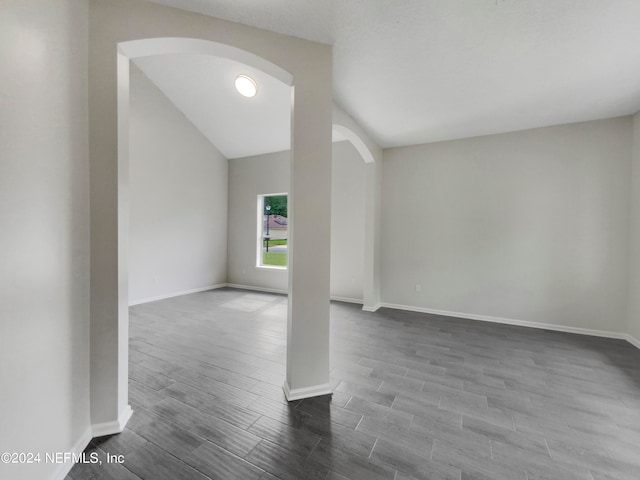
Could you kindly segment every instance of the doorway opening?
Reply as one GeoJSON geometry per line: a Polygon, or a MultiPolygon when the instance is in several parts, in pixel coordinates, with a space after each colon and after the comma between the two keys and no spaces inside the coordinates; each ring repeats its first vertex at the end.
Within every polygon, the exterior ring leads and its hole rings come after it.
{"type": "MultiPolygon", "coordinates": [[[[228,161],[291,148],[292,98],[293,77],[278,66],[247,52],[227,45],[197,39],[161,38],[119,43],[118,68],[118,198],[119,317],[120,335],[118,343],[120,368],[129,366],[129,327],[128,306],[225,286],[227,279],[228,187],[228,161]],[[250,78],[258,89],[252,97],[237,89],[237,78],[250,78]],[[273,106],[284,98],[285,102],[274,111],[273,106]]],[[[285,379],[287,302],[276,309],[282,317],[282,383],[285,379]]],[[[118,376],[119,398],[127,406],[129,377],[125,373],[118,376]]],[[[145,375],[141,351],[131,351],[141,375],[145,375]]]]}

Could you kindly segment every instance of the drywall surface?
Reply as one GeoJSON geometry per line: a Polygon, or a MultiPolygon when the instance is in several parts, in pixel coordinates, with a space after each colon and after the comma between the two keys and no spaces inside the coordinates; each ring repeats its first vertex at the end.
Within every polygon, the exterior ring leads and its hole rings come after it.
{"type": "Polygon", "coordinates": [[[381,241],[381,184],[383,151],[358,124],[355,120],[334,103],[333,120],[333,129],[347,138],[358,152],[365,163],[364,173],[365,177],[364,224],[364,249],[363,298],[363,310],[374,311],[380,306],[380,263],[381,241]]]}
{"type": "Polygon", "coordinates": [[[0,464],[0,479],[27,480],[51,478],[69,466],[44,462],[46,452],[71,452],[74,447],[83,448],[89,439],[89,194],[87,126],[87,44],[88,4],[80,0],[2,1],[0,20],[0,160],[0,336],[0,452],[40,452],[42,461],[37,464],[0,464]]]}
{"type": "Polygon", "coordinates": [[[640,342],[640,112],[633,117],[633,140],[631,186],[631,212],[629,278],[629,318],[628,333],[640,342]]]}
{"type": "Polygon", "coordinates": [[[228,239],[228,283],[233,284],[286,292],[288,288],[288,274],[287,269],[263,267],[257,267],[258,215],[258,196],[264,194],[289,193],[290,151],[285,151],[229,160],[228,239]]]}
{"type": "Polygon", "coordinates": [[[130,165],[129,288],[130,303],[226,283],[227,236],[227,161],[210,142],[139,69],[132,66],[130,88],[130,165]]]}
{"type": "Polygon", "coordinates": [[[128,274],[127,230],[128,222],[128,139],[126,125],[127,108],[122,104],[118,117],[118,100],[128,97],[128,75],[118,75],[128,70],[123,57],[144,55],[159,45],[166,51],[201,53],[198,44],[211,44],[213,50],[225,52],[235,59],[241,57],[254,66],[274,66],[287,73],[295,86],[295,101],[293,105],[291,184],[290,193],[298,198],[291,235],[295,242],[289,286],[287,383],[290,391],[326,393],[329,380],[329,245],[330,206],[313,201],[328,196],[330,191],[332,97],[331,92],[332,54],[331,47],[222,20],[134,0],[90,0],[89,76],[91,217],[91,409],[93,422],[112,422],[125,417],[127,412],[128,274]],[[318,223],[322,225],[320,249],[313,243],[318,223]],[[131,42],[138,46],[126,53],[122,44],[131,42]]]}
{"type": "Polygon", "coordinates": [[[382,282],[383,302],[428,309],[624,333],[626,324],[629,199],[630,195],[631,117],[612,119],[461,140],[385,150],[383,169],[383,231],[382,282]]]}
{"type": "MultiPolygon", "coordinates": [[[[279,291],[287,291],[287,274],[284,270],[257,266],[257,200],[259,195],[288,192],[290,151],[273,153],[229,160],[229,234],[228,283],[279,291]]],[[[348,141],[333,143],[332,156],[332,189],[331,198],[332,210],[331,233],[331,297],[362,301],[363,289],[364,254],[365,164],[360,155],[348,141]]]]}
{"type": "Polygon", "coordinates": [[[365,228],[365,190],[366,174],[365,169],[375,165],[365,165],[362,157],[350,142],[344,141],[333,144],[332,169],[332,189],[331,198],[332,210],[331,233],[331,294],[333,298],[359,301],[363,300],[365,228]]]}

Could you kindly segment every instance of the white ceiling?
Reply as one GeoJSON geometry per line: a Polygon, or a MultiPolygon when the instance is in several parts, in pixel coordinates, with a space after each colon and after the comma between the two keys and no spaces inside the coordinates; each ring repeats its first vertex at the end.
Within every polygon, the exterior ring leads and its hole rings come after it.
{"type": "Polygon", "coordinates": [[[334,96],[338,104],[361,124],[384,147],[431,142],[630,114],[640,110],[640,1],[633,0],[209,0],[150,0],[154,2],[334,45],[334,96]]]}
{"type": "Polygon", "coordinates": [[[141,56],[133,61],[146,75],[164,93],[219,150],[228,159],[286,150],[290,147],[291,87],[260,71],[238,62],[208,55],[180,55],[141,56]],[[234,79],[241,74],[249,75],[258,85],[258,92],[254,98],[246,98],[237,93],[234,87],[234,79]]]}

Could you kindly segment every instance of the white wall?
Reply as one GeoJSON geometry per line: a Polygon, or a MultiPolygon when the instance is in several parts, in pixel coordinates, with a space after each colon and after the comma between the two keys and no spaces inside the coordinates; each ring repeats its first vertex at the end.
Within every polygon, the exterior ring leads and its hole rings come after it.
{"type": "Polygon", "coordinates": [[[286,292],[288,287],[288,275],[287,270],[256,267],[257,213],[257,196],[263,194],[284,193],[289,191],[290,179],[290,150],[261,155],[229,160],[228,239],[228,283],[237,285],[257,287],[286,292]]]}
{"type": "MultiPolygon", "coordinates": [[[[257,196],[263,194],[288,192],[290,151],[229,160],[229,257],[228,282],[232,284],[287,291],[287,271],[256,267],[257,196]]],[[[365,165],[360,155],[349,142],[333,143],[332,158],[332,212],[331,235],[331,297],[362,301],[364,260],[364,236],[365,165]]]]}
{"type": "Polygon", "coordinates": [[[127,215],[128,167],[128,139],[126,126],[127,108],[117,109],[118,99],[128,96],[129,75],[118,75],[126,69],[123,56],[135,57],[150,52],[182,51],[192,53],[220,52],[257,68],[271,72],[286,83],[295,81],[292,122],[292,156],[289,191],[296,199],[291,215],[295,218],[290,233],[293,248],[291,253],[287,339],[287,388],[295,394],[325,394],[329,389],[329,358],[330,206],[317,201],[330,195],[332,108],[333,104],[331,92],[332,50],[330,46],[308,41],[206,16],[136,0],[90,0],[89,77],[89,122],[91,241],[91,404],[92,422],[124,422],[128,413],[127,386],[128,289],[125,282],[128,275],[127,215]],[[318,224],[322,225],[320,243],[314,229],[318,224]]]}
{"type": "Polygon", "coordinates": [[[130,124],[130,205],[129,295],[131,303],[225,283],[227,274],[227,160],[138,68],[132,65],[131,71],[130,124]]]}
{"type": "Polygon", "coordinates": [[[44,462],[44,452],[65,452],[89,440],[89,218],[87,116],[87,44],[88,4],[79,0],[3,0],[0,17],[0,210],[0,357],[0,452],[40,452],[43,460],[40,464],[22,465],[0,464],[0,479],[27,480],[50,478],[66,466],[44,462]]]}
{"type": "Polygon", "coordinates": [[[628,333],[631,335],[640,343],[640,112],[633,117],[633,140],[632,163],[631,188],[631,218],[630,239],[629,312],[629,318],[628,333]]]}
{"type": "Polygon", "coordinates": [[[365,164],[361,156],[350,142],[344,141],[333,144],[332,171],[332,192],[331,196],[332,208],[331,235],[331,297],[339,299],[346,299],[362,302],[363,298],[365,226],[365,164]]]}
{"type": "Polygon", "coordinates": [[[362,159],[365,163],[364,173],[365,177],[364,234],[363,252],[364,256],[363,289],[363,311],[376,311],[380,306],[380,284],[381,270],[380,266],[381,250],[381,196],[383,151],[379,145],[371,139],[355,120],[334,103],[333,120],[334,133],[339,133],[352,142],[357,151],[361,154],[362,159]]]}
{"type": "Polygon", "coordinates": [[[383,167],[382,302],[445,311],[616,332],[626,331],[627,275],[629,220],[631,137],[631,118],[613,119],[453,141],[386,150],[383,167]],[[421,292],[415,292],[415,284],[420,284],[421,292]]]}

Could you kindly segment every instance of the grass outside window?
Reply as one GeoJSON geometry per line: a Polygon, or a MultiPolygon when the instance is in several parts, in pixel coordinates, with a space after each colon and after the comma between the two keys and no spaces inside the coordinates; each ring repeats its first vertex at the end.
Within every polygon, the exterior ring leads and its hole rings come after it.
{"type": "Polygon", "coordinates": [[[280,266],[287,267],[287,252],[263,252],[262,264],[266,266],[280,266]]]}

